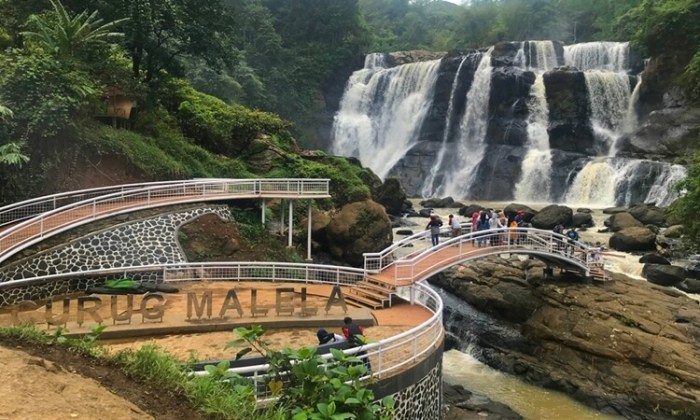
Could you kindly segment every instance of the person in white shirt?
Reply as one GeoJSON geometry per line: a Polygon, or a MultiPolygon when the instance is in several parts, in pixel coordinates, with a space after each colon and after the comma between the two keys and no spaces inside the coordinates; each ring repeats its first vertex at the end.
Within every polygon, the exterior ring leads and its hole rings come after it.
{"type": "Polygon", "coordinates": [[[450,214],[449,217],[449,224],[452,230],[452,237],[456,237],[460,235],[461,233],[461,224],[456,216],[455,218],[454,215],[450,214]]]}

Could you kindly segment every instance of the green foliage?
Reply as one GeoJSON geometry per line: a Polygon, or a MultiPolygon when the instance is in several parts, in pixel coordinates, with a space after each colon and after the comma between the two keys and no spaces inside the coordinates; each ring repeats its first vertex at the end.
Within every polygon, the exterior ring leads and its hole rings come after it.
{"type": "Polygon", "coordinates": [[[272,350],[263,338],[265,329],[257,324],[248,329],[242,327],[234,329],[234,333],[240,337],[227,343],[226,348],[249,345],[238,352],[244,354],[254,350],[263,355],[269,364],[267,385],[273,395],[278,396],[278,404],[289,409],[294,420],[318,419],[392,419],[394,408],[394,400],[386,397],[381,404],[374,403],[374,395],[360,379],[367,374],[367,367],[355,356],[350,356],[337,349],[331,349],[333,358],[327,361],[317,354],[315,348],[285,349],[278,351],[272,350]]]}
{"type": "Polygon", "coordinates": [[[14,49],[0,56],[0,93],[6,105],[14,111],[13,123],[15,136],[26,140],[52,138],[69,129],[74,129],[81,120],[89,115],[99,97],[101,89],[97,82],[77,64],[72,61],[60,61],[51,56],[39,54],[25,54],[14,49]]]}
{"type": "Polygon", "coordinates": [[[50,55],[74,57],[79,50],[91,47],[101,47],[110,40],[122,37],[122,33],[112,31],[115,27],[127,19],[122,19],[106,23],[97,17],[98,12],[94,11],[90,14],[86,11],[73,16],[65,8],[60,0],[49,0],[53,8],[53,14],[30,16],[29,25],[35,31],[26,31],[21,33],[29,43],[34,43],[50,55]]]}
{"type": "Polygon", "coordinates": [[[272,134],[285,133],[289,124],[276,116],[271,114],[252,110],[238,105],[228,105],[219,99],[197,91],[182,81],[172,80],[167,86],[164,99],[166,104],[171,104],[168,108],[176,118],[184,135],[208,150],[232,157],[237,156],[261,134],[272,134]]]}
{"type": "Polygon", "coordinates": [[[292,153],[281,157],[276,161],[273,170],[266,176],[271,177],[318,178],[325,178],[330,179],[330,192],[333,201],[327,201],[317,200],[319,206],[327,208],[334,206],[339,207],[347,203],[365,200],[371,198],[370,190],[360,177],[366,169],[350,164],[347,159],[336,157],[326,157],[317,161],[310,161],[292,153]]]}
{"type": "Polygon", "coordinates": [[[29,157],[22,153],[22,143],[16,143],[12,142],[0,146],[0,164],[15,166],[21,168],[23,164],[29,161],[29,157]]]}
{"type": "Polygon", "coordinates": [[[671,218],[684,224],[685,236],[691,247],[697,249],[700,242],[700,221],[697,216],[700,199],[700,152],[696,152],[687,168],[687,176],[675,187],[681,192],[681,196],[670,206],[669,210],[671,218]]]}

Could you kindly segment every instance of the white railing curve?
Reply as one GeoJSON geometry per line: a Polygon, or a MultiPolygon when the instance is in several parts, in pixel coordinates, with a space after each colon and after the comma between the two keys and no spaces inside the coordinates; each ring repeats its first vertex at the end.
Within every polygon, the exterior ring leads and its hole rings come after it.
{"type": "MultiPolygon", "coordinates": [[[[95,220],[127,212],[169,204],[240,198],[275,198],[300,199],[329,198],[329,179],[294,179],[200,179],[161,183],[131,184],[125,190],[114,186],[114,191],[67,204],[48,211],[41,212],[0,232],[0,263],[21,249],[64,231],[95,220]]],[[[47,203],[51,196],[38,201],[29,201],[12,209],[5,207],[6,214],[15,214],[20,218],[21,212],[16,212],[21,208],[31,208],[38,203],[47,203]]],[[[92,193],[110,191],[109,189],[86,190],[92,193]]],[[[74,198],[80,195],[70,195],[74,198]]]]}

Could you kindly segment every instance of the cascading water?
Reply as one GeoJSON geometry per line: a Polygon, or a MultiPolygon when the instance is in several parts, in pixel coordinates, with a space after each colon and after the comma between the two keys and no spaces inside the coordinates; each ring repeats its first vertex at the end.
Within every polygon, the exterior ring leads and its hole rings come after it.
{"type": "Polygon", "coordinates": [[[548,201],[550,197],[550,175],[552,160],[547,129],[548,125],[548,108],[545,93],[545,87],[542,75],[538,74],[534,83],[531,88],[531,99],[529,105],[529,113],[527,130],[529,143],[528,151],[522,163],[521,178],[515,188],[515,199],[522,201],[548,201]]]}
{"type": "Polygon", "coordinates": [[[384,68],[383,63],[373,55],[366,57],[365,68],[354,73],[349,80],[338,112],[335,117],[333,129],[333,142],[331,152],[339,155],[356,157],[383,179],[392,167],[400,160],[415,141],[423,120],[429,108],[440,62],[439,60],[407,64],[390,68],[384,68]]]}
{"type": "Polygon", "coordinates": [[[443,194],[459,197],[467,197],[471,186],[476,176],[476,170],[483,156],[485,148],[484,140],[487,127],[492,68],[491,59],[492,47],[483,55],[474,75],[474,79],[467,95],[467,103],[465,113],[459,125],[460,132],[456,147],[456,161],[459,165],[457,172],[445,180],[443,194]]]}
{"type": "Polygon", "coordinates": [[[384,54],[369,54],[362,70],[356,71],[349,80],[333,128],[332,153],[358,158],[382,178],[388,175],[399,176],[409,195],[427,197],[451,195],[456,199],[497,200],[516,199],[521,202],[540,202],[553,200],[590,207],[654,201],[662,206],[676,196],[671,187],[681,175],[682,168],[659,162],[631,160],[618,154],[619,138],[631,136],[638,127],[636,112],[642,78],[626,73],[642,66],[629,51],[628,43],[597,42],[565,46],[553,41],[507,42],[484,53],[476,52],[460,57],[445,56],[442,61],[420,62],[388,68],[384,54]]]}
{"type": "Polygon", "coordinates": [[[460,63],[453,81],[450,96],[445,122],[445,127],[443,135],[442,144],[437,156],[435,164],[431,167],[430,172],[421,189],[421,193],[423,197],[428,197],[433,196],[436,189],[436,178],[442,167],[444,158],[448,151],[448,140],[450,137],[452,122],[452,116],[454,104],[455,92],[456,92],[459,80],[459,76],[463,66],[471,56],[464,56],[460,63]]]}
{"type": "Polygon", "coordinates": [[[527,125],[528,147],[526,155],[521,164],[521,177],[514,190],[514,197],[520,201],[548,201],[550,197],[551,179],[550,175],[552,162],[548,131],[549,113],[545,91],[544,79],[542,73],[552,69],[558,65],[557,55],[552,41],[530,41],[522,44],[514,62],[522,68],[527,68],[536,72],[536,79],[530,89],[530,99],[528,103],[528,114],[527,125]],[[518,58],[527,56],[527,65],[518,58]],[[528,54],[524,53],[527,44],[528,54]]]}
{"type": "Polygon", "coordinates": [[[584,72],[591,111],[591,122],[597,139],[601,144],[602,148],[610,154],[611,150],[614,154],[616,141],[622,133],[624,122],[630,108],[631,88],[629,78],[626,73],[595,71],[584,72]]]}
{"type": "Polygon", "coordinates": [[[576,44],[564,47],[564,56],[565,64],[576,68],[581,71],[596,70],[603,70],[617,72],[624,72],[627,68],[629,53],[629,42],[589,42],[576,44]]]}

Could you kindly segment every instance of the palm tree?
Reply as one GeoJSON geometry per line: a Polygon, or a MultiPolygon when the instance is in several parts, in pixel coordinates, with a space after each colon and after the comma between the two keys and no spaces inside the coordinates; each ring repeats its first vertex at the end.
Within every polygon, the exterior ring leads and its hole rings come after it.
{"type": "Polygon", "coordinates": [[[67,56],[71,57],[82,47],[91,44],[107,42],[111,38],[122,37],[124,33],[112,32],[112,28],[128,19],[121,19],[103,24],[103,20],[97,17],[97,10],[90,14],[86,10],[74,16],[70,14],[59,0],[50,0],[54,10],[55,19],[50,15],[31,15],[29,24],[34,26],[36,30],[21,32],[27,39],[35,42],[46,51],[57,56],[67,56]]]}

